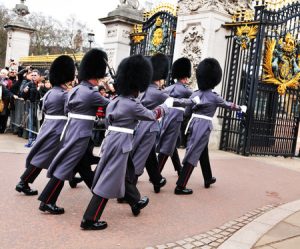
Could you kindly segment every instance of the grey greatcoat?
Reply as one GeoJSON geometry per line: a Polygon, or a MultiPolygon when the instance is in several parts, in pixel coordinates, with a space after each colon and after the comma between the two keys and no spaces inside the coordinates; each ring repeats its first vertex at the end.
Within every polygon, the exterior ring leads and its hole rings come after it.
{"type": "MultiPolygon", "coordinates": [[[[174,108],[170,108],[168,115],[163,118],[159,141],[158,140],[156,151],[162,153],[169,156],[173,155],[180,132],[181,124],[183,120],[184,116],[184,111],[183,107],[182,110],[174,108]]],[[[178,98],[178,99],[185,98],[189,98],[193,93],[191,89],[187,86],[179,81],[177,82],[163,90],[171,97],[178,98]]]]}
{"type": "MultiPolygon", "coordinates": [[[[100,154],[101,158],[98,164],[93,183],[92,190],[94,194],[108,199],[111,198],[120,198],[124,196],[125,192],[125,176],[127,167],[127,163],[129,154],[132,149],[133,134],[114,131],[108,131],[106,136],[102,144],[100,154]]],[[[128,96],[120,96],[111,101],[106,110],[106,117],[109,125],[111,126],[132,129],[134,130],[139,120],[146,120],[155,122],[156,116],[154,112],[149,110],[143,106],[139,100],[128,96]]]]}
{"type": "MultiPolygon", "coordinates": [[[[189,134],[188,139],[185,156],[182,163],[188,163],[196,167],[202,152],[208,143],[210,134],[213,128],[212,121],[202,118],[198,118],[196,117],[191,119],[188,126],[188,130],[189,134]]],[[[221,107],[233,110],[240,110],[240,107],[231,102],[226,101],[219,95],[211,90],[202,91],[198,90],[191,95],[190,99],[199,96],[201,103],[196,106],[192,108],[188,107],[186,111],[189,112],[193,111],[195,114],[207,116],[212,118],[216,111],[217,107],[221,107]]]]}
{"type": "MultiPolygon", "coordinates": [[[[74,169],[82,157],[86,150],[90,138],[92,134],[92,130],[94,125],[94,121],[75,118],[69,118],[65,128],[65,132],[61,142],[60,149],[50,165],[48,171],[48,177],[55,177],[61,180],[68,180],[72,178],[74,169]]],[[[109,100],[101,96],[97,89],[93,88],[93,85],[88,82],[84,81],[69,92],[66,107],[66,112],[84,115],[95,116],[98,106],[106,106],[109,102],[109,100]]]]}
{"type": "MultiPolygon", "coordinates": [[[[146,161],[149,155],[151,150],[159,137],[160,129],[160,124],[157,120],[155,121],[141,121],[138,125],[134,138],[133,144],[132,157],[136,175],[140,175],[143,173],[146,161]]],[[[168,94],[158,89],[157,84],[151,83],[141,98],[141,102],[145,107],[149,109],[153,109],[162,104],[169,96],[168,94]]],[[[174,99],[174,106],[189,106],[193,105],[193,101],[189,99],[174,99]]]]}
{"type": "MultiPolygon", "coordinates": [[[[26,162],[26,166],[27,168],[30,164],[36,167],[41,168],[48,169],[49,166],[59,149],[60,136],[67,120],[59,119],[48,119],[46,117],[42,126],[36,139],[36,141],[27,157],[26,162]]],[[[65,115],[64,112],[65,103],[67,99],[67,92],[62,88],[58,86],[54,86],[50,91],[46,93],[43,99],[43,112],[48,115],[63,116],[65,115]]]]}
{"type": "MultiPolygon", "coordinates": [[[[156,120],[152,121],[141,121],[138,125],[134,138],[133,143],[132,158],[135,169],[136,175],[142,175],[145,165],[147,159],[149,155],[151,150],[155,144],[160,131],[159,121],[156,120]]],[[[152,83],[142,95],[141,99],[141,103],[147,108],[152,110],[165,101],[169,96],[169,95],[159,90],[156,84],[152,83]]]]}

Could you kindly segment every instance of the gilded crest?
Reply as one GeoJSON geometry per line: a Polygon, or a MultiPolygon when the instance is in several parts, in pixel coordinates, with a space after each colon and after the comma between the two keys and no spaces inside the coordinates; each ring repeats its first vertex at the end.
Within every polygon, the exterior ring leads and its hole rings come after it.
{"type": "Polygon", "coordinates": [[[151,33],[150,38],[151,42],[151,46],[150,50],[154,53],[159,52],[165,53],[164,49],[165,50],[168,33],[168,29],[161,18],[159,17],[157,17],[155,21],[155,26],[151,33]]]}
{"type": "Polygon", "coordinates": [[[235,38],[236,42],[240,45],[242,49],[247,49],[251,41],[252,40],[256,37],[258,30],[258,26],[253,26],[243,25],[245,26],[237,27],[237,29],[236,34],[234,38],[235,38]]]}
{"type": "Polygon", "coordinates": [[[299,86],[300,76],[300,43],[296,41],[294,37],[289,33],[283,38],[281,38],[277,41],[274,39],[270,39],[266,40],[265,48],[266,48],[263,67],[263,82],[278,85],[278,89],[277,90],[279,94],[283,95],[288,87],[295,88],[299,86]]]}
{"type": "Polygon", "coordinates": [[[143,33],[143,25],[141,24],[135,24],[133,30],[134,31],[130,34],[132,42],[135,44],[141,43],[144,39],[145,37],[145,33],[143,33]]]}

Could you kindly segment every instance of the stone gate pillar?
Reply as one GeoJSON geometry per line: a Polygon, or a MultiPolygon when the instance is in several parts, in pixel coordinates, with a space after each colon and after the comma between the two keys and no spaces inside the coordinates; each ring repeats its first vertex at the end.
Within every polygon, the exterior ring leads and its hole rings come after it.
{"type": "Polygon", "coordinates": [[[116,10],[109,13],[107,17],[98,19],[106,26],[106,35],[104,41],[104,48],[108,55],[109,65],[116,69],[122,59],[130,55],[130,33],[132,32],[134,24],[142,23],[143,16],[141,11],[137,9],[139,6],[138,1],[127,1],[121,0],[119,5],[116,10]]]}
{"type": "MultiPolygon", "coordinates": [[[[191,60],[194,73],[197,66],[201,60],[207,57],[214,57],[219,61],[223,70],[225,61],[227,42],[225,36],[231,34],[222,25],[231,20],[231,15],[235,12],[237,8],[248,7],[248,4],[246,0],[229,0],[225,1],[217,0],[208,1],[200,0],[178,0],[178,16],[176,34],[176,39],[174,53],[174,60],[182,56],[187,57],[191,60]]],[[[213,120],[214,128],[210,140],[210,148],[217,149],[219,146],[221,130],[221,121],[215,116],[213,120]]],[[[193,73],[192,80],[192,87],[196,90],[196,80],[193,73]]],[[[219,93],[221,92],[221,83],[214,90],[219,93]]]]}
{"type": "Polygon", "coordinates": [[[20,2],[22,3],[16,5],[14,9],[18,16],[16,20],[4,26],[7,31],[7,43],[6,54],[5,65],[9,67],[9,60],[12,58],[19,60],[20,57],[29,56],[30,38],[31,35],[35,30],[28,26],[23,19],[25,15],[29,14],[28,7],[24,4],[24,0],[20,2]]]}

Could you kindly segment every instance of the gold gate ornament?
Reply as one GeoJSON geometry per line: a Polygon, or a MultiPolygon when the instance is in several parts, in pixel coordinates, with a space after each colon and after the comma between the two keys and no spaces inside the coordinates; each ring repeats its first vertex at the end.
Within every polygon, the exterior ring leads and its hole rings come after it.
{"type": "Polygon", "coordinates": [[[234,38],[235,38],[236,42],[240,45],[242,49],[247,49],[251,41],[252,40],[256,37],[258,30],[258,26],[253,26],[243,25],[245,26],[237,27],[237,29],[236,34],[234,38]]]}
{"type": "Polygon", "coordinates": [[[294,37],[288,32],[285,37],[281,38],[277,41],[274,39],[267,39],[265,43],[265,54],[263,64],[263,82],[278,85],[277,91],[281,95],[283,95],[288,87],[292,88],[296,88],[299,86],[300,76],[300,61],[298,61],[300,54],[297,54],[298,49],[297,48],[300,44],[299,42],[296,42],[294,37]]]}

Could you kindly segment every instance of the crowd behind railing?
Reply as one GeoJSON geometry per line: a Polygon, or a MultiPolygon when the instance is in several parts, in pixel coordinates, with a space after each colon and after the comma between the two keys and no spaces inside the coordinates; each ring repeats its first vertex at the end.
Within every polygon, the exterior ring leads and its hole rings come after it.
{"type": "MultiPolygon", "coordinates": [[[[15,64],[12,60],[10,66],[6,68],[0,69],[0,133],[9,132],[29,140],[25,147],[31,147],[34,143],[39,130],[43,122],[44,116],[42,110],[42,101],[44,96],[52,87],[48,77],[49,71],[45,70],[42,74],[38,69],[35,69],[30,66],[23,68],[15,64]]],[[[100,144],[104,136],[105,126],[104,117],[105,119],[105,110],[100,106],[96,114],[97,118],[94,129],[93,136],[93,140],[96,146],[100,144]]],[[[111,99],[114,95],[114,89],[111,83],[111,78],[107,76],[108,77],[103,78],[99,88],[99,93],[103,96],[111,99]]],[[[76,78],[70,87],[70,89],[79,83],[76,78]]]]}

